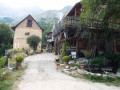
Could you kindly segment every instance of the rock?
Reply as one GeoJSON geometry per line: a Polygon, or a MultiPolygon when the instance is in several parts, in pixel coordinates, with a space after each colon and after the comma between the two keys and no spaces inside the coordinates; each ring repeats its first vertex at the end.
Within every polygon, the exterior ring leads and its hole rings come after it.
{"type": "Polygon", "coordinates": [[[71,69],[65,69],[62,71],[69,71],[71,69]]]}
{"type": "Polygon", "coordinates": [[[117,73],[116,76],[120,77],[120,73],[117,73]]]}
{"type": "Polygon", "coordinates": [[[64,69],[63,71],[64,73],[69,75],[70,73],[71,75],[70,69],[64,69]]]}
{"type": "Polygon", "coordinates": [[[69,69],[69,66],[64,67],[67,69],[69,69]]]}
{"type": "Polygon", "coordinates": [[[70,67],[71,70],[77,70],[77,66],[73,67],[70,67]]]}
{"type": "Polygon", "coordinates": [[[108,76],[105,74],[102,76],[105,78],[108,76]]]}
{"type": "Polygon", "coordinates": [[[77,69],[77,72],[81,74],[87,74],[89,72],[85,71],[87,70],[77,69]]]}
{"type": "Polygon", "coordinates": [[[76,74],[76,71],[72,71],[71,74],[76,74]]]}
{"type": "Polygon", "coordinates": [[[68,75],[72,73],[68,71],[65,71],[65,74],[69,74],[68,75]]]}
{"type": "Polygon", "coordinates": [[[70,64],[75,64],[75,61],[71,60],[67,63],[69,64],[72,65],[70,64]]]}
{"type": "Polygon", "coordinates": [[[99,73],[95,74],[98,76],[101,76],[101,74],[99,73]]]}
{"type": "Polygon", "coordinates": [[[60,66],[64,66],[64,64],[60,64],[60,66]]]}

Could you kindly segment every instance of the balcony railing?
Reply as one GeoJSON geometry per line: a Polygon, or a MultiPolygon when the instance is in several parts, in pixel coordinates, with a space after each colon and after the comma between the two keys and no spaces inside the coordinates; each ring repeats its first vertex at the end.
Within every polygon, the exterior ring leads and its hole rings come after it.
{"type": "MultiPolygon", "coordinates": [[[[55,36],[58,32],[62,30],[63,27],[68,25],[71,26],[84,26],[90,28],[102,28],[100,29],[105,28],[106,25],[105,22],[100,21],[92,19],[88,19],[90,20],[84,18],[76,17],[66,17],[62,19],[54,29],[53,32],[53,36],[55,36]]],[[[111,23],[113,22],[109,23],[109,24],[108,28],[111,29],[120,29],[120,23],[111,23]]]]}

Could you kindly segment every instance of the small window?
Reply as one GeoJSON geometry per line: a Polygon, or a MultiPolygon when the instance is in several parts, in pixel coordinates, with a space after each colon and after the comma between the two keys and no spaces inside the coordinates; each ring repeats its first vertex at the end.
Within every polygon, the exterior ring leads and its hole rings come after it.
{"type": "Polygon", "coordinates": [[[28,32],[24,34],[26,35],[24,36],[27,36],[31,34],[28,32]]]}
{"type": "Polygon", "coordinates": [[[27,23],[27,27],[32,27],[32,20],[28,20],[27,23]]]}
{"type": "Polygon", "coordinates": [[[80,11],[85,11],[82,7],[80,11]]]}

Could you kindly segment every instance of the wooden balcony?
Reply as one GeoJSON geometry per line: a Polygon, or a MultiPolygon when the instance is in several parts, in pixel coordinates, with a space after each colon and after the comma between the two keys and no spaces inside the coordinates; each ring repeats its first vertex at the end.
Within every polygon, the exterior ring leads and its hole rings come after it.
{"type": "MultiPolygon", "coordinates": [[[[76,17],[66,17],[62,19],[54,29],[53,32],[54,37],[57,33],[61,32],[61,30],[65,29],[66,26],[71,26],[80,28],[81,27],[87,27],[89,29],[106,29],[106,23],[104,22],[92,19],[88,19],[90,20],[84,18],[76,17]]],[[[113,22],[109,23],[108,27],[107,28],[116,30],[120,30],[120,23],[111,23],[113,22]]]]}

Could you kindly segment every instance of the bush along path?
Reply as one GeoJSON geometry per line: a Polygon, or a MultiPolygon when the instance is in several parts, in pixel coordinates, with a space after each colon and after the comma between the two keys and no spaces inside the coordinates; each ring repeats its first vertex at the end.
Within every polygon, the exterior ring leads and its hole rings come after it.
{"type": "Polygon", "coordinates": [[[55,59],[58,56],[56,56],[52,54],[46,53],[42,53],[44,54],[41,54],[30,56],[26,58],[25,57],[24,63],[28,63],[28,67],[25,72],[25,73],[21,78],[21,80],[19,84],[18,83],[18,88],[15,90],[119,90],[120,88],[118,87],[113,86],[109,86],[99,83],[93,83],[89,81],[81,79],[77,79],[67,75],[58,70],[56,70],[55,59]]]}
{"type": "Polygon", "coordinates": [[[22,67],[21,64],[24,59],[25,58],[21,55],[25,55],[24,54],[21,50],[15,49],[14,50],[13,49],[9,50],[8,50],[6,54],[7,55],[1,58],[0,59],[0,90],[14,90],[12,88],[15,82],[16,82],[20,79],[18,78],[21,77],[24,72],[25,68],[26,69],[26,65],[24,65],[25,67],[22,67]]]}

